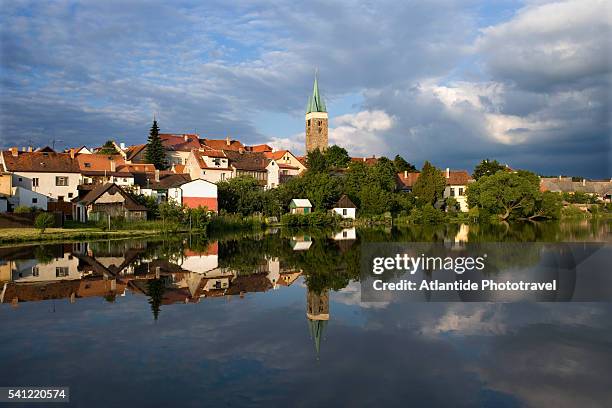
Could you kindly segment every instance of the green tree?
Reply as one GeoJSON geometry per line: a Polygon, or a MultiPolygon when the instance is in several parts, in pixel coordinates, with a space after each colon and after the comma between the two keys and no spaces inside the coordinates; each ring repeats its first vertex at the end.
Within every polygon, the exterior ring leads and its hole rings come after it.
{"type": "Polygon", "coordinates": [[[43,234],[47,228],[51,228],[54,224],[55,222],[55,218],[52,213],[42,212],[41,213],[37,215],[34,222],[34,226],[39,230],[40,234],[43,234]]]}
{"type": "Polygon", "coordinates": [[[149,298],[148,304],[149,303],[155,320],[157,320],[160,312],[164,294],[165,290],[165,285],[162,279],[153,279],[148,282],[147,286],[147,290],[149,298]]]}
{"type": "Polygon", "coordinates": [[[359,192],[360,210],[361,214],[375,215],[379,215],[391,210],[392,202],[392,193],[384,189],[377,183],[368,183],[363,186],[359,192]]]}
{"type": "Polygon", "coordinates": [[[113,141],[111,140],[107,140],[98,152],[99,154],[108,155],[115,155],[119,153],[116,148],[113,141]]]}
{"type": "Polygon", "coordinates": [[[443,199],[443,195],[446,184],[446,181],[440,170],[427,161],[424,164],[419,176],[413,187],[413,191],[418,200],[421,205],[426,204],[435,205],[438,201],[443,199]]]}
{"type": "Polygon", "coordinates": [[[329,168],[325,154],[318,148],[312,150],[307,153],[306,158],[307,167],[309,172],[325,172],[329,171],[329,168]]]}
{"type": "Polygon", "coordinates": [[[403,157],[398,154],[399,155],[396,155],[393,161],[395,167],[395,171],[398,173],[406,171],[410,172],[414,172],[418,169],[412,164],[406,161],[403,157]]]}
{"type": "Polygon", "coordinates": [[[244,176],[230,179],[229,181],[217,183],[219,206],[229,213],[234,213],[241,214],[245,216],[257,212],[263,212],[263,208],[264,192],[256,179],[252,177],[244,176]]]}
{"type": "Polygon", "coordinates": [[[368,170],[368,174],[367,181],[377,184],[383,191],[391,192],[396,189],[396,173],[394,163],[386,157],[380,157],[374,166],[371,166],[368,170]]]}
{"type": "Polygon", "coordinates": [[[156,120],[154,119],[147,142],[145,158],[146,162],[154,165],[156,169],[161,170],[165,169],[166,167],[165,153],[162,141],[159,135],[159,128],[156,120]]]}
{"type": "Polygon", "coordinates": [[[336,145],[332,145],[325,151],[324,155],[326,159],[326,163],[328,168],[346,168],[350,162],[350,157],[348,154],[347,150],[343,148],[336,145]]]}
{"type": "Polygon", "coordinates": [[[561,206],[561,196],[554,193],[548,193],[544,194],[539,191],[539,179],[537,175],[527,171],[511,172],[498,172],[492,175],[482,177],[467,187],[468,206],[480,208],[478,212],[492,215],[503,221],[510,219],[529,219],[534,220],[540,218],[558,218],[561,206]]]}
{"type": "Polygon", "coordinates": [[[487,176],[495,174],[498,171],[503,170],[506,168],[496,160],[483,159],[474,169],[473,178],[476,180],[480,179],[483,176],[487,176]]]}

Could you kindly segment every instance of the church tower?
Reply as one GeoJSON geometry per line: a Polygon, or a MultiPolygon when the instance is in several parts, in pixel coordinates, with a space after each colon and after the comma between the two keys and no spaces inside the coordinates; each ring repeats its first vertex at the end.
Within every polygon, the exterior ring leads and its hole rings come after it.
{"type": "Polygon", "coordinates": [[[319,92],[317,74],[315,74],[312,96],[309,97],[305,115],[306,125],[306,153],[318,148],[322,151],[328,148],[328,112],[327,114],[325,103],[319,92]]]}

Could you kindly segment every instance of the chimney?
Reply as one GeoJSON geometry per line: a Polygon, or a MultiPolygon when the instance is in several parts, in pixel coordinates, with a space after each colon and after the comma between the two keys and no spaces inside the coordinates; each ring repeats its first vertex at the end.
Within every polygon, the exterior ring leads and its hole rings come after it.
{"type": "Polygon", "coordinates": [[[121,142],[120,144],[120,148],[121,150],[125,150],[126,147],[124,142],[121,142]]]}
{"type": "Polygon", "coordinates": [[[586,182],[586,180],[584,177],[582,180],[582,186],[585,186],[586,182]]]}
{"type": "Polygon", "coordinates": [[[24,147],[26,146],[22,147],[22,151],[25,152],[26,152],[26,147],[24,147]]]}
{"type": "Polygon", "coordinates": [[[160,171],[161,170],[157,169],[155,171],[155,181],[158,182],[160,181],[160,171]]]}
{"type": "Polygon", "coordinates": [[[72,159],[76,158],[75,157],[75,150],[74,148],[70,148],[69,152],[71,160],[72,159]]]}
{"type": "Polygon", "coordinates": [[[189,140],[189,136],[186,134],[184,134],[184,142],[188,142],[189,140]]]}
{"type": "Polygon", "coordinates": [[[28,146],[27,152],[28,151],[29,152],[33,152],[33,147],[32,146],[28,146]]]}
{"type": "Polygon", "coordinates": [[[447,179],[450,178],[450,169],[448,168],[446,168],[446,177],[447,179]]]}
{"type": "Polygon", "coordinates": [[[230,136],[228,135],[226,138],[226,145],[229,146],[230,146],[231,142],[230,140],[230,136]]]}
{"type": "Polygon", "coordinates": [[[363,162],[366,162],[367,161],[366,157],[363,157],[363,162]]]}
{"type": "Polygon", "coordinates": [[[110,160],[110,170],[111,172],[115,172],[116,170],[116,163],[114,159],[112,157],[110,160]]]}
{"type": "Polygon", "coordinates": [[[404,178],[407,178],[408,176],[408,172],[406,169],[404,172],[404,178]]]}
{"type": "Polygon", "coordinates": [[[12,147],[8,150],[10,150],[13,157],[18,157],[18,147],[12,147]]]}
{"type": "Polygon", "coordinates": [[[562,177],[560,174],[558,178],[560,181],[562,178],[562,177]]]}

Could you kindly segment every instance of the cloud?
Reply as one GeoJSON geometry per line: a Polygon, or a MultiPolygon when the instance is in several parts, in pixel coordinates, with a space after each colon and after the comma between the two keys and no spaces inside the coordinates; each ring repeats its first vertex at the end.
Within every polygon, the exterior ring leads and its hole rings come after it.
{"type": "Polygon", "coordinates": [[[384,139],[385,132],[392,128],[394,123],[394,118],[390,116],[382,110],[374,110],[372,111],[362,111],[355,114],[346,114],[332,119],[332,126],[330,126],[329,133],[330,144],[335,144],[346,148],[350,154],[358,156],[379,155],[388,153],[389,149],[384,139]]]}

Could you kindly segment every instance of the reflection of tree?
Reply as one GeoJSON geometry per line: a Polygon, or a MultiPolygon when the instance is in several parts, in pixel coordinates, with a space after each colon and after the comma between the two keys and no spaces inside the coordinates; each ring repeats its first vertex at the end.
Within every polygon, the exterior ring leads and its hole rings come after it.
{"type": "Polygon", "coordinates": [[[43,264],[49,264],[54,261],[55,257],[52,248],[49,246],[40,245],[34,249],[34,256],[38,262],[38,263],[43,264]]]}
{"type": "Polygon", "coordinates": [[[147,293],[149,297],[149,304],[151,305],[151,309],[153,313],[154,319],[157,320],[160,312],[163,296],[165,289],[165,285],[162,279],[148,280],[147,293]]]}

